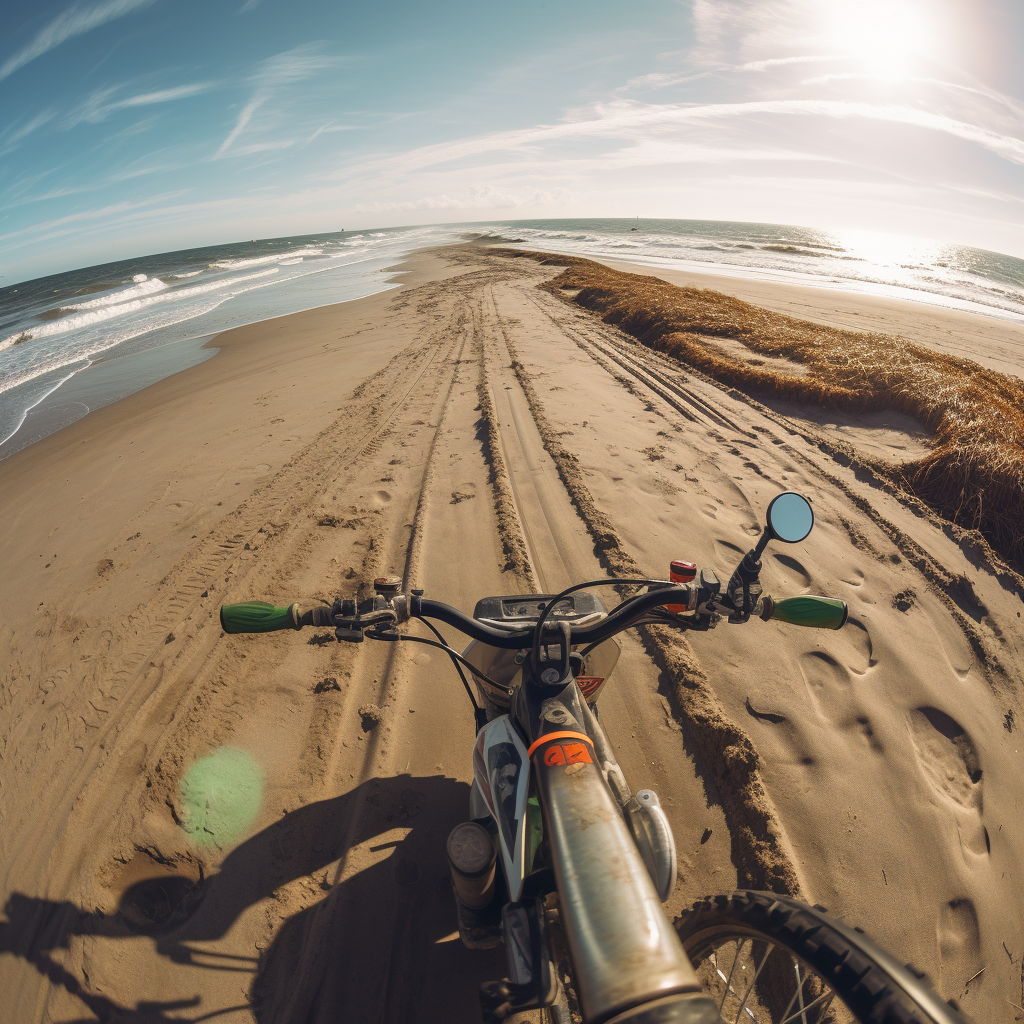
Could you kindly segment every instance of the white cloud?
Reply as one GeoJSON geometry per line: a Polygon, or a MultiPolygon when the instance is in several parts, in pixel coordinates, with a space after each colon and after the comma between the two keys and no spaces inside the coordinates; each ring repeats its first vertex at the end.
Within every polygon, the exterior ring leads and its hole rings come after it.
{"type": "Polygon", "coordinates": [[[493,134],[446,144],[423,147],[395,159],[395,168],[407,171],[500,150],[521,150],[541,143],[573,138],[613,138],[635,129],[672,126],[759,115],[791,115],[846,119],[856,118],[909,125],[943,133],[975,143],[1015,163],[1024,164],[1024,139],[999,133],[937,113],[903,105],[829,100],[787,99],[698,105],[648,105],[620,102],[597,108],[598,116],[589,119],[493,134]]]}
{"type": "Polygon", "coordinates": [[[84,8],[76,4],[59,15],[38,33],[34,40],[0,66],[0,80],[4,79],[28,63],[69,39],[83,34],[103,24],[149,6],[155,0],[107,0],[107,2],[84,8]]]}
{"type": "Polygon", "coordinates": [[[162,90],[138,94],[117,99],[112,99],[124,86],[115,86],[96,91],[75,110],[64,119],[61,126],[66,129],[73,127],[83,122],[98,123],[104,120],[117,110],[172,102],[192,97],[209,91],[217,87],[219,83],[215,81],[198,82],[162,90]]]}
{"type": "Polygon", "coordinates": [[[55,229],[82,222],[108,218],[112,216],[157,205],[184,194],[184,189],[153,196],[135,202],[124,201],[97,209],[82,211],[59,218],[39,223],[17,230],[0,235],[0,242],[5,242],[27,233],[52,231],[55,229]]]}
{"type": "Polygon", "coordinates": [[[173,101],[194,96],[207,91],[216,87],[217,82],[206,82],[185,85],[163,90],[132,96],[113,105],[119,107],[130,107],[148,105],[173,101]]]}
{"type": "Polygon", "coordinates": [[[257,95],[243,108],[234,126],[217,151],[216,157],[222,156],[247,126],[253,114],[267,99],[268,95],[257,95]]]}
{"type": "Polygon", "coordinates": [[[489,210],[565,206],[573,202],[573,195],[565,189],[557,189],[552,192],[541,189],[518,189],[511,192],[503,192],[486,185],[468,188],[461,196],[440,195],[424,197],[410,201],[375,202],[358,204],[353,208],[356,213],[373,213],[412,212],[424,210],[489,210]]]}
{"type": "Polygon", "coordinates": [[[23,139],[50,121],[54,116],[54,111],[48,110],[40,113],[17,128],[8,129],[2,136],[3,141],[0,145],[0,154],[8,153],[17,147],[23,139]]]}
{"type": "MultiPolygon", "coordinates": [[[[337,65],[341,61],[337,58],[325,56],[317,43],[308,43],[274,56],[264,61],[250,80],[254,85],[254,91],[248,103],[244,106],[231,130],[214,155],[214,159],[219,159],[228,154],[237,138],[246,130],[254,114],[269,101],[284,87],[310,77],[318,72],[337,65]]],[[[258,148],[280,148],[284,145],[269,143],[258,148]]]]}

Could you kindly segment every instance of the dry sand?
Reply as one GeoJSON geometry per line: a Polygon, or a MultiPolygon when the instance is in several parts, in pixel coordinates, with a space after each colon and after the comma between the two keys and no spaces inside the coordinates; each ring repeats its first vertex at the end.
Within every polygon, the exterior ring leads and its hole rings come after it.
{"type": "MultiPolygon", "coordinates": [[[[988,567],[977,546],[817,445],[820,430],[898,460],[926,442],[912,423],[796,418],[708,384],[535,285],[558,271],[469,246],[415,254],[400,290],[221,334],[215,358],[98,411],[0,463],[0,818],[0,873],[6,918],[0,925],[0,1021],[477,1021],[477,984],[505,973],[502,954],[466,951],[457,938],[444,857],[445,835],[464,816],[471,774],[472,718],[460,684],[441,653],[288,634],[223,637],[216,614],[223,601],[349,597],[363,580],[389,571],[468,611],[482,595],[556,588],[628,564],[661,576],[675,557],[728,571],[753,541],[771,496],[798,489],[814,501],[817,529],[802,546],[769,548],[762,581],[772,594],[827,593],[850,602],[851,624],[838,634],[756,622],[696,636],[691,646],[663,636],[624,639],[621,663],[601,699],[601,713],[630,785],[658,791],[677,836],[680,873],[669,911],[737,885],[785,884],[841,915],[926,972],[980,1022],[1024,1019],[1024,945],[1020,577],[988,567]],[[239,836],[214,816],[196,833],[181,780],[195,763],[216,752],[243,766],[256,815],[239,836]]],[[[809,319],[933,337],[967,355],[996,329],[984,318],[856,296],[833,314],[834,292],[773,286],[762,302],[809,319]]],[[[1024,337],[1000,323],[990,358],[1013,362],[1024,337]]]]}

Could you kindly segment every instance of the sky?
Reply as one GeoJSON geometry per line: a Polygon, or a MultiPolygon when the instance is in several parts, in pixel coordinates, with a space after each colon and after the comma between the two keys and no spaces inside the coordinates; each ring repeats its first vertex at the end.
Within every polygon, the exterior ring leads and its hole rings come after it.
{"type": "Polygon", "coordinates": [[[1024,0],[633,0],[461,0],[353,2],[333,0],[4,0],[0,76],[0,284],[124,258],[249,238],[424,223],[574,217],[694,218],[795,224],[830,230],[890,231],[1024,255],[1024,0]]]}

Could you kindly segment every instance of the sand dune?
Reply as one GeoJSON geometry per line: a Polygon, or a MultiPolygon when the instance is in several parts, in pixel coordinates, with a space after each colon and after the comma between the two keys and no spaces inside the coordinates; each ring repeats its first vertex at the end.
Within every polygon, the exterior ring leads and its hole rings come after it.
{"type": "MultiPolygon", "coordinates": [[[[221,334],[216,357],[94,413],[0,463],[0,614],[0,867],[6,918],[0,921],[0,1021],[126,1019],[476,1021],[478,983],[504,974],[504,956],[462,948],[447,887],[444,840],[467,806],[474,722],[459,682],[440,652],[337,644],[329,634],[223,637],[216,614],[223,601],[329,599],[388,571],[467,611],[484,594],[547,590],[623,568],[663,576],[674,557],[729,571],[756,536],[770,497],[797,489],[813,500],[817,529],[804,545],[769,548],[762,581],[772,594],[827,593],[850,602],[851,623],[838,634],[756,621],[683,640],[657,632],[629,639],[600,711],[630,785],[658,791],[679,845],[679,879],[668,910],[738,885],[792,891],[847,918],[927,973],[980,1022],[1024,1018],[1024,922],[1020,914],[1024,836],[1021,802],[1021,577],[987,562],[977,536],[951,528],[821,437],[897,462],[919,457],[931,439],[907,418],[810,415],[718,386],[539,286],[559,269],[465,245],[415,254],[398,290],[221,334]],[[208,772],[224,768],[253,799],[250,815],[196,817],[208,772]]],[[[776,288],[773,300],[804,318],[829,322],[834,292],[776,288]]],[[[954,332],[977,319],[925,309],[919,330],[954,332]]],[[[858,298],[858,314],[885,331],[891,306],[858,298]]],[[[900,310],[900,334],[913,328],[911,311],[900,310]]]]}

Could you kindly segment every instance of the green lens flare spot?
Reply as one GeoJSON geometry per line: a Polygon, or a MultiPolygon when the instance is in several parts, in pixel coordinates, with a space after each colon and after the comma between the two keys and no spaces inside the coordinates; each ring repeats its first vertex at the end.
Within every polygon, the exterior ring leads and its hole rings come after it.
{"type": "Polygon", "coordinates": [[[195,763],[179,783],[183,810],[180,823],[196,845],[224,847],[242,837],[256,818],[263,802],[263,779],[261,770],[253,758],[243,750],[225,747],[219,749],[195,763]]]}

